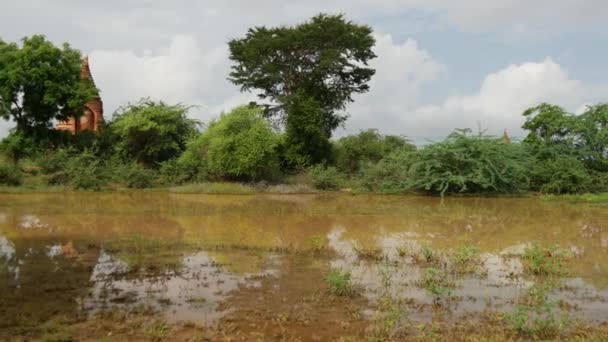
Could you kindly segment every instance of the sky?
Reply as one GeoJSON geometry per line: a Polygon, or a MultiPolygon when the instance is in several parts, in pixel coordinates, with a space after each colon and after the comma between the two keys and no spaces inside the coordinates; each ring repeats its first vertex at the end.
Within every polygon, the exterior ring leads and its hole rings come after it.
{"type": "MultiPolygon", "coordinates": [[[[319,13],[343,13],[351,21],[372,26],[377,43],[374,48],[378,57],[371,64],[378,71],[370,83],[370,92],[356,95],[346,111],[350,116],[344,127],[335,131],[337,137],[373,127],[383,133],[403,135],[418,143],[441,140],[455,128],[483,129],[489,134],[500,135],[506,129],[512,137],[522,137],[523,110],[543,102],[551,102],[578,114],[588,106],[608,100],[608,28],[605,24],[608,0],[413,0],[203,0],[107,0],[101,1],[67,0],[20,0],[0,2],[0,40],[13,41],[35,34],[43,34],[56,44],[67,42],[89,56],[94,79],[101,92],[107,121],[118,107],[145,97],[167,102],[194,105],[191,116],[205,122],[238,105],[255,99],[255,93],[243,93],[226,79],[230,69],[227,41],[243,36],[250,26],[296,25],[319,13]]],[[[15,124],[0,119],[0,138],[15,124]]]]}

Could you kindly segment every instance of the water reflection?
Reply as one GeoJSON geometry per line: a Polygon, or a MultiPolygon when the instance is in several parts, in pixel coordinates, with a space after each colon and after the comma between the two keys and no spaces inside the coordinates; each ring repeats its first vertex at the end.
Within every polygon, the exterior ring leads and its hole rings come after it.
{"type": "MultiPolygon", "coordinates": [[[[202,251],[183,258],[180,269],[167,271],[161,274],[129,274],[129,265],[102,250],[91,275],[92,287],[84,301],[84,309],[93,313],[97,311],[112,308],[122,308],[136,306],[148,306],[165,313],[170,321],[190,321],[204,324],[212,322],[226,313],[217,310],[217,306],[229,293],[242,287],[254,287],[260,284],[258,278],[263,277],[278,276],[276,269],[278,260],[276,255],[268,255],[263,266],[259,271],[240,274],[229,272],[226,266],[220,264],[206,252],[202,251]]],[[[228,256],[233,260],[253,257],[244,253],[238,253],[228,256]]]]}
{"type": "MultiPolygon", "coordinates": [[[[389,294],[401,298],[412,298],[424,307],[417,317],[424,319],[430,316],[427,305],[433,300],[418,284],[423,272],[420,266],[400,249],[418,253],[425,244],[444,253],[462,244],[473,244],[481,248],[484,273],[459,277],[452,295],[458,298],[451,308],[455,315],[492,309],[509,310],[536,281],[522,275],[521,254],[533,240],[545,246],[559,245],[572,251],[575,256],[567,265],[571,273],[550,296],[578,307],[581,315],[599,321],[608,319],[608,211],[606,207],[544,202],[534,199],[490,199],[462,198],[446,199],[393,196],[307,195],[217,196],[135,192],[124,194],[109,193],[93,194],[82,193],[21,195],[0,194],[0,314],[0,327],[36,324],[58,315],[75,315],[100,309],[144,304],[153,306],[177,320],[211,321],[219,317],[218,306],[230,292],[238,292],[245,286],[256,286],[260,277],[277,277],[276,283],[294,287],[294,279],[306,281],[313,267],[317,273],[327,271],[327,260],[322,258],[298,258],[298,252],[310,249],[314,237],[327,237],[328,245],[337,253],[329,265],[351,270],[354,281],[363,287],[365,296],[372,302],[380,296],[387,282],[389,294]],[[388,257],[386,262],[360,259],[352,246],[372,246],[388,257]],[[300,263],[289,274],[273,271],[280,260],[274,253],[289,253],[300,263]],[[133,267],[140,260],[143,267],[133,267]],[[160,266],[157,259],[167,262],[160,266]]],[[[321,275],[316,276],[320,283],[315,286],[323,286],[321,275]]]]}
{"type": "MultiPolygon", "coordinates": [[[[404,249],[419,254],[423,245],[413,237],[421,237],[416,233],[408,232],[396,233],[378,237],[373,242],[381,251],[382,261],[368,260],[359,256],[356,252],[357,241],[344,239],[345,228],[339,226],[328,234],[329,245],[338,255],[330,263],[332,268],[350,271],[353,283],[363,290],[363,294],[372,302],[377,302],[383,296],[388,295],[394,299],[413,303],[420,309],[409,314],[412,319],[420,321],[429,321],[432,317],[434,299],[422,286],[424,267],[415,263],[411,257],[400,255],[399,251],[404,249]]],[[[469,316],[489,311],[498,311],[505,312],[513,310],[527,291],[538,282],[534,279],[524,276],[524,269],[520,258],[528,244],[518,244],[506,248],[498,254],[486,253],[481,254],[482,265],[478,272],[456,276],[452,275],[456,286],[451,292],[447,306],[454,319],[460,316],[469,316]]],[[[590,321],[600,323],[608,320],[608,290],[599,289],[580,278],[562,278],[554,290],[549,293],[549,300],[575,309],[574,316],[590,321]]],[[[449,269],[449,260],[440,261],[447,264],[435,267],[449,269]]],[[[574,245],[570,250],[577,251],[574,245]]]]}

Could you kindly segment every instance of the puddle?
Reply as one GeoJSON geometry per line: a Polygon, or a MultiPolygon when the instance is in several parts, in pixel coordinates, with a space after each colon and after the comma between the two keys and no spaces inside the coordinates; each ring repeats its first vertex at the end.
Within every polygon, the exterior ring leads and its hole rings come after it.
{"type": "Polygon", "coordinates": [[[453,285],[443,318],[453,321],[491,311],[510,312],[540,280],[524,271],[521,255],[535,242],[548,247],[558,245],[572,256],[563,265],[568,271],[549,293],[549,299],[569,308],[570,314],[596,324],[608,321],[608,211],[605,206],[544,202],[531,198],[512,199],[468,198],[445,199],[418,197],[347,195],[281,195],[218,196],[136,192],[127,194],[91,193],[0,195],[0,324],[0,329],[35,326],[53,317],[91,315],[103,310],[148,306],[161,313],[170,321],[191,321],[205,326],[226,320],[255,332],[268,319],[296,323],[300,334],[317,333],[320,338],[330,338],[335,325],[357,326],[364,335],[363,322],[371,318],[381,298],[386,295],[408,302],[412,321],[427,322],[434,319],[434,297],[421,285],[427,268],[450,268],[449,259],[440,259],[435,265],[425,265],[414,258],[428,248],[443,256],[452,255],[458,246],[473,245],[479,249],[479,266],[474,272],[448,276],[453,285]],[[362,296],[351,301],[327,304],[321,295],[326,288],[324,275],[337,268],[349,271],[362,296]],[[316,247],[324,250],[319,254],[313,253],[316,247]]]}

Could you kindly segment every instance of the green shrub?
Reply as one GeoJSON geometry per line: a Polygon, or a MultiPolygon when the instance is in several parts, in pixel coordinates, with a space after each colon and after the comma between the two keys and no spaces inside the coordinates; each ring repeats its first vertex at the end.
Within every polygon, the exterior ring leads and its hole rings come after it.
{"type": "Polygon", "coordinates": [[[600,191],[604,190],[602,182],[598,182],[598,177],[586,168],[583,162],[572,156],[563,155],[547,159],[537,159],[533,165],[530,172],[531,176],[531,185],[532,189],[545,193],[556,194],[579,193],[600,191]]]}
{"type": "Polygon", "coordinates": [[[523,257],[525,269],[532,274],[541,276],[562,275],[566,273],[562,262],[570,256],[569,251],[563,250],[556,247],[546,248],[542,247],[536,243],[525,249],[523,257]]]}
{"type": "Polygon", "coordinates": [[[210,123],[208,129],[189,144],[188,149],[179,161],[187,165],[192,165],[197,168],[204,168],[212,178],[226,180],[235,180],[248,181],[275,178],[279,173],[279,160],[277,150],[280,141],[280,137],[262,116],[262,111],[261,107],[245,106],[235,108],[229,113],[221,115],[219,119],[210,123]]]}
{"type": "Polygon", "coordinates": [[[528,186],[527,167],[530,158],[523,147],[518,144],[505,143],[500,139],[479,135],[471,135],[471,130],[458,130],[448,136],[445,141],[428,145],[414,154],[409,174],[409,185],[412,189],[437,193],[443,195],[447,193],[515,193],[527,190],[528,186]]]}
{"type": "Polygon", "coordinates": [[[144,164],[150,167],[156,167],[158,163],[178,157],[186,148],[187,142],[196,134],[199,123],[187,117],[189,107],[181,105],[168,105],[162,102],[156,102],[142,98],[138,103],[129,105],[119,110],[107,128],[107,134],[111,136],[113,147],[117,154],[128,160],[133,160],[144,164]]]}
{"type": "Polygon", "coordinates": [[[5,185],[13,186],[17,186],[22,184],[23,175],[22,172],[17,165],[3,161],[0,157],[0,184],[5,185]]]}
{"type": "Polygon", "coordinates": [[[354,288],[351,281],[351,273],[344,270],[339,269],[331,272],[324,278],[329,288],[330,293],[336,296],[348,296],[354,294],[354,288]]]}
{"type": "Polygon", "coordinates": [[[405,138],[397,136],[382,136],[376,129],[371,129],[362,131],[358,134],[344,137],[338,140],[335,147],[336,161],[336,166],[342,171],[349,174],[353,174],[358,172],[363,167],[370,164],[375,164],[388,155],[395,152],[411,151],[415,150],[415,146],[409,143],[405,138]]]}
{"type": "Polygon", "coordinates": [[[402,193],[409,190],[409,177],[408,173],[412,160],[412,156],[414,152],[410,152],[405,149],[391,153],[377,163],[369,163],[361,167],[359,183],[361,190],[366,191],[389,193],[402,193]]]}
{"type": "Polygon", "coordinates": [[[115,176],[115,180],[126,185],[129,188],[135,188],[139,189],[152,187],[154,183],[156,176],[153,170],[146,168],[139,164],[134,162],[134,163],[122,165],[120,167],[112,169],[115,176]]]}
{"type": "Polygon", "coordinates": [[[313,186],[318,189],[323,190],[337,190],[341,188],[345,183],[344,176],[340,173],[336,167],[328,166],[318,165],[310,168],[309,173],[313,186]]]}

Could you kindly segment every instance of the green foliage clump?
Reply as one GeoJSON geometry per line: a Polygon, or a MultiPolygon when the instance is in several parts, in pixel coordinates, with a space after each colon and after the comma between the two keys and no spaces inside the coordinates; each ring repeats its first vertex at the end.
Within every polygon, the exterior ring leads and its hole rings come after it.
{"type": "Polygon", "coordinates": [[[0,40],[0,118],[11,119],[16,122],[16,131],[22,133],[35,140],[46,138],[54,120],[64,120],[72,114],[81,112],[85,103],[98,92],[91,82],[82,82],[80,77],[81,61],[81,55],[79,51],[71,48],[66,42],[61,48],[56,46],[41,35],[22,38],[22,44],[8,43],[0,40]]]}
{"type": "Polygon", "coordinates": [[[485,136],[481,134],[475,136],[470,134],[470,130],[458,130],[448,136],[446,141],[425,146],[414,154],[409,174],[410,178],[409,185],[411,189],[431,192],[443,195],[447,193],[515,193],[527,190],[528,186],[527,168],[528,156],[520,145],[503,143],[500,139],[485,136]]]}
{"type": "Polygon", "coordinates": [[[338,140],[336,144],[336,166],[342,171],[349,174],[356,174],[363,166],[377,163],[385,157],[396,152],[411,151],[415,151],[415,146],[409,143],[405,138],[398,136],[383,136],[375,129],[363,130],[358,134],[344,137],[338,140]]]}
{"type": "Polygon", "coordinates": [[[410,151],[405,149],[392,152],[386,156],[377,163],[368,163],[363,166],[360,171],[359,184],[362,190],[366,191],[386,193],[403,193],[409,191],[409,181],[410,183],[409,171],[413,158],[414,151],[410,151]]]}
{"type": "Polygon", "coordinates": [[[286,106],[289,113],[285,122],[286,129],[284,141],[281,147],[284,167],[288,169],[296,168],[300,168],[326,161],[331,158],[331,144],[329,141],[329,135],[324,128],[322,109],[317,101],[311,97],[307,97],[301,93],[290,95],[286,106]]]}
{"type": "Polygon", "coordinates": [[[608,173],[608,103],[590,107],[581,115],[570,114],[560,107],[544,103],[523,112],[526,119],[523,128],[529,131],[524,141],[534,159],[531,170],[531,189],[545,193],[559,194],[608,191],[608,184],[605,180],[608,173]]]}
{"type": "Polygon", "coordinates": [[[19,167],[13,163],[6,162],[0,157],[0,184],[2,185],[17,186],[22,184],[23,178],[23,174],[19,167]]]}
{"type": "Polygon", "coordinates": [[[535,243],[525,249],[523,257],[525,269],[532,274],[542,276],[562,275],[566,273],[562,262],[570,256],[570,252],[556,247],[547,248],[535,243]]]}
{"type": "Polygon", "coordinates": [[[157,177],[153,170],[144,167],[140,164],[133,162],[132,163],[119,165],[113,168],[114,181],[115,180],[129,188],[134,188],[138,189],[149,188],[153,186],[157,177]]]}
{"type": "Polygon", "coordinates": [[[12,160],[15,163],[24,157],[31,155],[35,149],[35,144],[32,139],[27,137],[24,133],[18,132],[12,132],[0,142],[0,152],[5,156],[12,160]]]}
{"type": "Polygon", "coordinates": [[[468,272],[473,271],[475,267],[479,264],[479,258],[480,250],[478,246],[470,245],[462,245],[457,248],[454,254],[453,259],[458,271],[463,272],[468,272]]]}
{"type": "Polygon", "coordinates": [[[344,270],[338,269],[333,271],[326,275],[325,280],[329,288],[330,293],[336,296],[349,296],[355,293],[354,287],[351,281],[351,272],[344,270]]]}
{"type": "Polygon", "coordinates": [[[128,105],[114,114],[113,120],[107,127],[108,133],[112,138],[112,144],[115,152],[126,160],[132,160],[154,168],[159,163],[179,157],[186,148],[187,143],[198,131],[199,123],[187,117],[188,107],[181,105],[168,105],[162,102],[156,102],[146,99],[142,99],[138,103],[128,105]]]}
{"type": "Polygon", "coordinates": [[[271,179],[279,173],[279,160],[277,150],[280,140],[279,134],[274,131],[270,125],[262,116],[262,108],[253,106],[242,106],[234,109],[230,112],[221,115],[219,119],[210,123],[207,130],[200,135],[188,146],[188,150],[179,160],[184,163],[200,164],[212,178],[226,180],[249,180],[271,179]]]}
{"type": "Polygon", "coordinates": [[[345,183],[345,177],[337,168],[332,166],[317,165],[310,168],[308,172],[314,187],[321,190],[339,190],[345,183]]]}
{"type": "Polygon", "coordinates": [[[433,297],[436,302],[447,296],[449,296],[451,292],[451,285],[448,281],[446,272],[441,269],[433,267],[429,267],[424,269],[424,271],[421,282],[425,290],[433,297]]]}
{"type": "Polygon", "coordinates": [[[559,311],[554,301],[550,301],[548,295],[553,286],[547,283],[538,283],[533,286],[524,294],[522,302],[516,306],[515,310],[509,313],[504,317],[512,330],[522,337],[538,339],[546,339],[555,337],[561,332],[568,328],[571,323],[569,315],[559,311]]]}
{"type": "Polygon", "coordinates": [[[369,87],[368,83],[376,71],[368,66],[368,62],[376,57],[372,49],[375,43],[371,28],[345,20],[344,15],[332,15],[320,14],[308,21],[292,27],[281,26],[272,28],[262,27],[251,28],[244,37],[229,41],[230,58],[233,62],[230,80],[241,87],[241,91],[260,90],[259,98],[271,100],[266,112],[267,117],[278,117],[279,122],[286,125],[288,139],[292,140],[297,144],[288,156],[290,162],[319,162],[319,156],[324,154],[327,140],[335,129],[343,123],[347,117],[343,112],[347,103],[352,102],[352,94],[368,92],[369,87]],[[300,144],[309,142],[313,144],[309,146],[300,144]]]}

